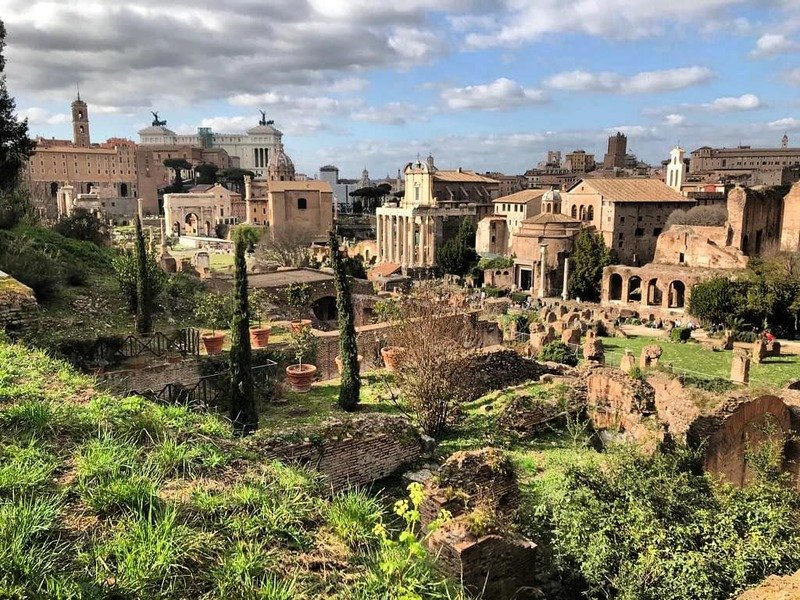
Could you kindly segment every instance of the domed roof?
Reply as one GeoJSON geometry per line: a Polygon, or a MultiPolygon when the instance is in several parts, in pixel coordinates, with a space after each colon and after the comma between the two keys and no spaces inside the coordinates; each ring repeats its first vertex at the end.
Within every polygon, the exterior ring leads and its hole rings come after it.
{"type": "Polygon", "coordinates": [[[561,202],[561,194],[559,190],[555,189],[551,189],[544,193],[541,200],[543,202],[561,202]]]}
{"type": "Polygon", "coordinates": [[[290,158],[284,151],[282,142],[278,147],[277,151],[273,153],[268,162],[268,168],[273,169],[289,169],[294,170],[294,166],[293,162],[290,158]]]}

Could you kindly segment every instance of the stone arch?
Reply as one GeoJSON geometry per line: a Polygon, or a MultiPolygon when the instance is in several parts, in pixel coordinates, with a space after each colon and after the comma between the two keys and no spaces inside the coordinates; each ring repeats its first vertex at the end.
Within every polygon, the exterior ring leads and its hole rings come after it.
{"type": "Polygon", "coordinates": [[[686,287],[684,282],[680,280],[674,280],[669,284],[668,293],[669,304],[668,305],[669,308],[683,308],[685,305],[685,299],[686,287]]]}
{"type": "Polygon", "coordinates": [[[586,210],[584,205],[581,205],[579,209],[579,219],[582,221],[586,220],[586,210]]]}
{"type": "Polygon", "coordinates": [[[186,233],[193,235],[198,235],[198,221],[199,223],[198,214],[191,212],[186,215],[185,220],[185,225],[186,233]]]}
{"type": "Polygon", "coordinates": [[[777,441],[783,445],[783,434],[791,430],[791,418],[788,408],[781,398],[773,395],[765,395],[751,399],[731,398],[711,415],[697,419],[689,428],[686,439],[692,447],[704,447],[703,469],[720,476],[735,485],[742,485],[752,478],[754,472],[747,466],[746,453],[772,441],[777,441]]]}
{"type": "Polygon", "coordinates": [[[94,185],[92,182],[88,182],[86,185],[86,187],[87,193],[91,193],[94,187],[94,185]]]}
{"type": "Polygon", "coordinates": [[[181,233],[181,224],[179,221],[175,221],[173,225],[172,230],[175,235],[180,235],[181,233]]]}
{"type": "Polygon", "coordinates": [[[577,218],[577,207],[576,205],[572,205],[571,209],[571,213],[570,213],[572,218],[575,219],[577,218]]]}
{"type": "Polygon", "coordinates": [[[336,304],[336,298],[332,296],[322,296],[314,301],[311,306],[313,312],[316,318],[320,321],[329,321],[336,320],[338,314],[336,304]]]}
{"type": "Polygon", "coordinates": [[[663,302],[663,294],[661,289],[658,285],[658,280],[655,278],[649,280],[647,287],[646,304],[652,306],[661,306],[663,302]]]}
{"type": "Polygon", "coordinates": [[[129,192],[128,185],[128,184],[124,182],[120,184],[120,196],[123,197],[127,197],[129,192]]]}
{"type": "Polygon", "coordinates": [[[587,214],[586,212],[587,219],[585,220],[592,221],[594,217],[594,210],[593,206],[589,205],[587,208],[587,214]]]}
{"type": "Polygon", "coordinates": [[[56,182],[51,182],[49,188],[51,197],[56,197],[59,188],[59,184],[56,182]]]}
{"type": "Polygon", "coordinates": [[[627,302],[641,302],[642,298],[642,280],[640,276],[636,275],[630,277],[628,281],[628,293],[626,298],[627,302]]]}
{"type": "Polygon", "coordinates": [[[622,300],[622,285],[623,281],[621,275],[617,273],[612,273],[609,279],[609,300],[622,300]]]}

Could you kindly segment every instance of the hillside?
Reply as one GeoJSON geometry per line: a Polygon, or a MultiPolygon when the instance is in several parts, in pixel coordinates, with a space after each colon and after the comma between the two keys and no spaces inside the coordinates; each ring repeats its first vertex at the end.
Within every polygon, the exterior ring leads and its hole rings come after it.
{"type": "Polygon", "coordinates": [[[392,531],[393,521],[378,498],[362,492],[346,492],[328,499],[319,480],[311,472],[262,459],[254,451],[260,434],[243,441],[231,438],[229,425],[217,415],[192,413],[182,408],[157,405],[138,397],[119,399],[96,390],[93,380],[76,373],[71,367],[21,345],[0,341],[0,570],[0,598],[263,598],[267,599],[395,597],[406,584],[410,598],[445,598],[449,592],[423,559],[406,555],[406,549],[372,531],[382,522],[392,531]]]}

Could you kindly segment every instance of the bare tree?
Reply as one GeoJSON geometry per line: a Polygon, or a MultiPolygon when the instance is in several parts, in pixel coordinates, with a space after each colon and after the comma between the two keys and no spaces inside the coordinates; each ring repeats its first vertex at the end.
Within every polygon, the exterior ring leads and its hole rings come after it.
{"type": "Polygon", "coordinates": [[[287,223],[276,231],[272,227],[262,238],[259,248],[259,257],[263,260],[276,263],[283,267],[296,267],[307,266],[310,262],[310,245],[314,240],[314,236],[310,227],[304,224],[292,223],[287,223]]]}
{"type": "Polygon", "coordinates": [[[465,371],[469,356],[477,346],[476,329],[469,315],[460,312],[434,294],[424,293],[405,300],[400,309],[400,316],[392,335],[392,344],[403,349],[397,362],[394,380],[403,408],[411,415],[426,434],[435,437],[457,421],[461,403],[474,397],[474,381],[465,371]]]}

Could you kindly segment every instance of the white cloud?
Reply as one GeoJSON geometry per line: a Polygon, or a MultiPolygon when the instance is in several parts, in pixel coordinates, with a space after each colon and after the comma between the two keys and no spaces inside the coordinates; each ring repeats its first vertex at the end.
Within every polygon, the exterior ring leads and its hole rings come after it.
{"type": "Polygon", "coordinates": [[[405,66],[411,63],[425,62],[444,51],[446,47],[441,37],[431,30],[414,27],[396,27],[387,40],[388,46],[394,50],[401,58],[405,66]]]}
{"type": "Polygon", "coordinates": [[[543,40],[545,35],[565,32],[586,34],[611,39],[635,40],[663,34],[668,28],[726,19],[731,8],[741,4],[741,0],[672,0],[667,11],[661,2],[631,2],[627,0],[582,0],[566,3],[559,0],[538,0],[534,2],[509,2],[510,10],[493,20],[460,21],[463,27],[471,29],[466,36],[467,47],[482,48],[501,46],[515,46],[528,42],[543,40]]]}
{"type": "Polygon", "coordinates": [[[506,78],[499,78],[491,83],[446,89],[441,92],[441,97],[449,108],[457,110],[468,109],[495,111],[507,110],[525,105],[540,104],[547,102],[548,98],[540,89],[526,88],[514,81],[506,78]]]}
{"type": "Polygon", "coordinates": [[[770,130],[779,131],[800,130],[800,120],[792,117],[780,119],[768,123],[767,126],[770,130]]]}
{"type": "Polygon", "coordinates": [[[709,103],[701,104],[699,108],[714,112],[729,112],[753,110],[762,107],[762,102],[755,94],[744,94],[738,97],[721,97],[716,99],[709,103]]]}
{"type": "Polygon", "coordinates": [[[417,121],[422,120],[428,120],[429,112],[407,103],[399,102],[391,102],[381,106],[374,107],[372,106],[357,110],[350,115],[350,118],[357,121],[395,125],[401,125],[405,124],[412,118],[417,121]]]}
{"type": "Polygon", "coordinates": [[[791,85],[800,86],[800,68],[796,68],[785,72],[784,77],[787,82],[791,85]]]}
{"type": "Polygon", "coordinates": [[[555,89],[571,91],[583,91],[610,92],[630,94],[643,93],[653,93],[678,90],[708,82],[714,77],[713,71],[707,67],[697,66],[679,68],[655,71],[641,72],[630,77],[626,77],[610,72],[590,72],[578,70],[559,73],[548,78],[544,82],[546,86],[555,89]]]}
{"type": "Polygon", "coordinates": [[[686,123],[686,116],[679,114],[673,114],[675,113],[665,115],[664,120],[664,124],[668,126],[678,126],[682,125],[686,123]]]}
{"type": "Polygon", "coordinates": [[[796,51],[800,50],[800,43],[788,38],[783,34],[771,33],[765,34],[758,38],[755,49],[750,52],[750,57],[763,57],[796,51]]]}
{"type": "Polygon", "coordinates": [[[31,107],[17,111],[17,116],[20,120],[24,119],[28,119],[29,126],[34,127],[44,125],[57,125],[71,122],[71,117],[69,114],[57,113],[52,113],[45,109],[37,107],[31,107]]]}

